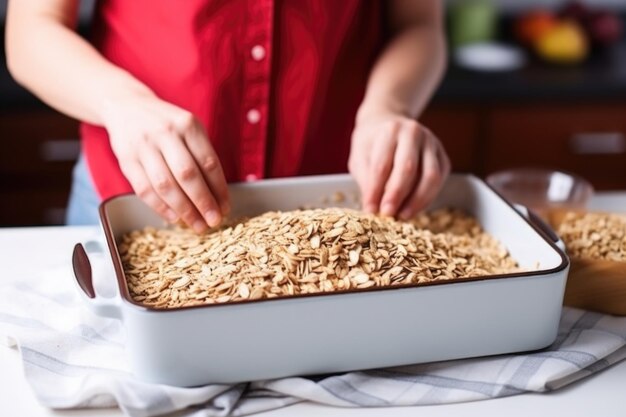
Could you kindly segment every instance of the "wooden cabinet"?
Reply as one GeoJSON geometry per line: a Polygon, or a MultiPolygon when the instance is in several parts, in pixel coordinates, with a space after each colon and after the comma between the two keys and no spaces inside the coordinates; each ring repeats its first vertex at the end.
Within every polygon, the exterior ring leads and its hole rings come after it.
{"type": "Polygon", "coordinates": [[[0,158],[0,226],[16,226],[62,224],[71,182],[71,171],[79,152],[77,122],[50,110],[43,109],[18,112],[0,112],[0,136],[3,142],[0,158]]]}
{"type": "Polygon", "coordinates": [[[24,226],[47,225],[59,225],[64,224],[65,215],[69,192],[69,184],[63,187],[53,188],[48,189],[44,188],[25,188],[21,190],[17,189],[0,191],[0,220],[3,226],[24,226]]]}
{"type": "Polygon", "coordinates": [[[77,157],[79,149],[77,122],[62,115],[49,110],[41,110],[34,112],[6,113],[0,115],[0,127],[4,141],[3,151],[0,155],[0,169],[3,174],[26,176],[36,176],[40,179],[49,176],[66,173],[77,157]]]}
{"type": "Polygon", "coordinates": [[[520,105],[499,107],[491,111],[486,125],[483,172],[488,173],[512,167],[532,166],[559,169],[576,173],[592,182],[597,189],[626,189],[626,104],[622,105],[601,104],[597,105],[538,105],[528,106],[520,105]]]}
{"type": "Polygon", "coordinates": [[[577,174],[589,180],[596,189],[626,189],[626,103],[602,103],[584,104],[558,103],[540,104],[530,102],[516,105],[472,104],[454,106],[433,104],[420,120],[442,140],[451,159],[454,171],[469,172],[482,176],[501,170],[519,167],[535,167],[564,170],[577,174]]]}
{"type": "Polygon", "coordinates": [[[479,165],[480,145],[479,139],[481,115],[479,111],[473,109],[466,106],[454,105],[446,106],[432,106],[425,111],[420,121],[437,135],[445,146],[455,171],[462,172],[478,172],[480,169],[479,165]]]}

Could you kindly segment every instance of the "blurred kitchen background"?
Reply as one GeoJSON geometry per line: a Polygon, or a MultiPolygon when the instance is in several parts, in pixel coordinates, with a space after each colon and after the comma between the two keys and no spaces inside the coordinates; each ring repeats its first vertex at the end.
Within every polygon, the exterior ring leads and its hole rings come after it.
{"type": "MultiPolygon", "coordinates": [[[[421,120],[437,134],[445,144],[456,171],[471,172],[483,177],[493,172],[516,167],[541,167],[569,171],[588,179],[597,190],[626,189],[626,0],[591,0],[580,2],[552,0],[451,0],[447,2],[450,63],[446,76],[433,101],[421,120]]],[[[2,59],[0,73],[0,226],[14,226],[62,224],[70,185],[72,167],[79,151],[76,122],[51,110],[13,82],[6,69],[4,54],[4,19],[7,0],[0,0],[0,21],[2,25],[2,59]]],[[[94,1],[82,1],[79,32],[88,33],[90,16],[94,1]]]]}

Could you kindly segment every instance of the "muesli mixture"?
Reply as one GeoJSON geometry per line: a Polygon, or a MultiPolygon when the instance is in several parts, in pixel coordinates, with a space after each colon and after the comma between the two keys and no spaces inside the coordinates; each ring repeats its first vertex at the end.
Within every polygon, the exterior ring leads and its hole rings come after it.
{"type": "Polygon", "coordinates": [[[235,221],[201,235],[182,227],[162,229],[147,228],[127,234],[119,246],[131,295],[135,301],[157,308],[166,308],[237,301],[418,283],[508,273],[519,270],[518,265],[499,242],[482,230],[476,219],[459,211],[443,209],[420,215],[409,223],[345,208],[326,208],[267,213],[254,217],[235,221]]]}

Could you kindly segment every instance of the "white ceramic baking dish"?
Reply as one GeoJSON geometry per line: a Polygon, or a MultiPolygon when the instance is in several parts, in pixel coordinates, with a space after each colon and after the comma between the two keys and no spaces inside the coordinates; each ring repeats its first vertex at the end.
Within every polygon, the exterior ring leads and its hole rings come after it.
{"type": "MultiPolygon", "coordinates": [[[[520,265],[532,272],[376,289],[164,310],[151,309],[134,302],[130,298],[116,244],[124,233],[149,225],[162,226],[163,222],[134,195],[112,198],[101,205],[101,219],[110,254],[87,253],[81,243],[76,246],[73,258],[76,277],[88,304],[97,314],[122,320],[126,331],[126,346],[133,371],[142,380],[180,386],[193,386],[210,383],[225,383],[383,367],[540,349],[551,344],[556,336],[569,262],[548,233],[522,215],[479,179],[465,175],[452,175],[432,207],[448,206],[463,209],[477,217],[485,229],[503,243],[520,265]],[[97,280],[117,280],[115,295],[108,297],[95,293],[91,272],[97,280]]],[[[232,185],[230,189],[235,215],[253,215],[269,210],[287,210],[309,205],[317,206],[338,191],[349,197],[343,202],[330,205],[351,205],[358,188],[347,174],[274,180],[232,185]]]]}

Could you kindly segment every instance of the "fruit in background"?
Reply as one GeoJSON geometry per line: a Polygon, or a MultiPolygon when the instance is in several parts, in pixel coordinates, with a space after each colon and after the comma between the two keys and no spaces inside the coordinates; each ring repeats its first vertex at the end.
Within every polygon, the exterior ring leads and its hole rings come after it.
{"type": "Polygon", "coordinates": [[[564,19],[573,20],[577,22],[583,27],[592,12],[585,4],[580,1],[571,1],[565,5],[559,14],[560,17],[564,19]]]}
{"type": "Polygon", "coordinates": [[[609,46],[620,40],[624,32],[623,23],[619,16],[609,11],[600,10],[593,13],[587,18],[585,26],[592,42],[597,45],[602,46],[609,46]]]}
{"type": "Polygon", "coordinates": [[[606,47],[611,45],[620,40],[624,32],[624,23],[618,14],[607,10],[590,8],[580,1],[573,1],[566,4],[559,14],[562,18],[575,20],[583,27],[594,46],[606,47]]]}
{"type": "Polygon", "coordinates": [[[516,37],[522,44],[533,48],[537,55],[549,62],[560,63],[577,63],[585,59],[589,53],[590,47],[598,48],[611,46],[622,38],[626,30],[625,23],[619,15],[608,10],[588,7],[583,1],[568,1],[557,15],[545,10],[537,10],[526,13],[515,20],[513,29],[516,37]]]}
{"type": "Polygon", "coordinates": [[[558,24],[558,20],[553,14],[548,11],[540,9],[528,12],[518,18],[515,22],[514,31],[517,38],[522,44],[529,45],[533,44],[546,33],[552,29],[558,24]]]}
{"type": "Polygon", "coordinates": [[[587,57],[589,50],[587,37],[579,24],[574,21],[563,21],[542,35],[534,44],[536,53],[547,61],[560,64],[568,64],[581,62],[587,57]]]}

